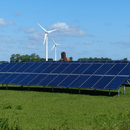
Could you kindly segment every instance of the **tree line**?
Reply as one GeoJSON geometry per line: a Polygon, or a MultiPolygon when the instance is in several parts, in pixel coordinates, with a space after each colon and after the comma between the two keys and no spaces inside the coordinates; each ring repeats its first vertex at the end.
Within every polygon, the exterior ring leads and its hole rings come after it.
{"type": "MultiPolygon", "coordinates": [[[[95,61],[99,60],[103,60],[101,61],[106,60],[113,60],[110,58],[102,58],[104,57],[99,58],[95,57],[96,58],[89,57],[91,58],[79,58],[78,61],[84,61],[97,60],[95,61]]],[[[127,61],[129,60],[126,58],[120,60],[127,61]]]]}
{"type": "MultiPolygon", "coordinates": [[[[19,62],[34,61],[45,61],[46,59],[45,58],[41,58],[40,56],[35,53],[30,54],[32,55],[25,54],[27,55],[13,54],[12,54],[10,58],[10,62],[19,62]]],[[[80,58],[76,61],[81,61],[96,60],[113,60],[110,58],[106,58],[100,57],[102,58],[93,57],[95,58],[89,57],[91,58],[80,58]]],[[[52,58],[48,58],[48,61],[53,61],[53,59],[52,58]]],[[[126,58],[120,60],[127,61],[129,60],[126,58]]],[[[0,61],[0,63],[4,63],[9,61],[0,61]]],[[[72,61],[73,59],[73,57],[69,57],[71,58],[72,61]]]]}
{"type": "MultiPolygon", "coordinates": [[[[40,56],[35,53],[30,54],[32,55],[25,54],[27,55],[13,54],[12,54],[10,58],[10,62],[19,62],[32,61],[45,61],[46,59],[45,58],[41,58],[40,56]]],[[[52,58],[48,58],[49,61],[53,61],[53,59],[52,58]]]]}

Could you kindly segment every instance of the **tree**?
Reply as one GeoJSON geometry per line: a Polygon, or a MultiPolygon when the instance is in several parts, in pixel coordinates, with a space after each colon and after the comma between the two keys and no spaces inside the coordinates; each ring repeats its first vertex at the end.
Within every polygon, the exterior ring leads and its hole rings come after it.
{"type": "Polygon", "coordinates": [[[15,62],[15,54],[12,54],[10,58],[10,62],[15,62]]]}
{"type": "Polygon", "coordinates": [[[15,62],[20,62],[21,58],[20,60],[20,54],[16,54],[15,57],[15,62]]]}

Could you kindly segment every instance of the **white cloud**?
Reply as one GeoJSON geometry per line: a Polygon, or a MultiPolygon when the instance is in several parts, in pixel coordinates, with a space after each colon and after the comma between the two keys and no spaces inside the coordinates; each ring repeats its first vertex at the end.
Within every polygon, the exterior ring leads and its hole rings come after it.
{"type": "Polygon", "coordinates": [[[26,33],[33,33],[37,30],[34,28],[24,28],[26,29],[22,28],[19,28],[19,31],[24,31],[26,33]]]}
{"type": "Polygon", "coordinates": [[[58,36],[62,36],[77,37],[86,36],[87,34],[87,32],[83,30],[80,30],[78,26],[74,25],[68,25],[64,22],[58,22],[54,24],[53,25],[48,27],[50,29],[57,29],[59,30],[54,33],[58,36]]]}
{"type": "Polygon", "coordinates": [[[35,49],[37,47],[30,45],[27,47],[30,49],[35,49]]]}
{"type": "Polygon", "coordinates": [[[15,16],[20,16],[22,12],[21,11],[17,11],[15,14],[15,16]]]}
{"type": "Polygon", "coordinates": [[[92,44],[92,42],[86,42],[83,44],[92,44]]]}
{"type": "Polygon", "coordinates": [[[4,19],[5,18],[0,18],[0,25],[13,25],[15,24],[11,21],[6,22],[4,19]]]}
{"type": "Polygon", "coordinates": [[[26,33],[31,33],[35,32],[36,29],[34,28],[30,28],[28,29],[24,29],[22,30],[26,33]]]}
{"type": "Polygon", "coordinates": [[[36,33],[35,33],[28,35],[29,40],[40,40],[44,38],[43,32],[38,32],[36,33]]]}
{"type": "Polygon", "coordinates": [[[130,41],[119,41],[121,42],[116,42],[116,44],[129,45],[130,45],[130,41]]]}
{"type": "Polygon", "coordinates": [[[5,43],[14,43],[14,40],[10,38],[7,38],[2,41],[5,43]]]}
{"type": "MultiPolygon", "coordinates": [[[[63,23],[59,22],[58,22],[54,24],[53,25],[48,27],[48,29],[46,29],[47,31],[55,29],[59,29],[49,34],[49,38],[54,37],[62,37],[60,36],[69,37],[78,37],[87,36],[87,32],[83,30],[80,30],[78,26],[74,25],[67,25],[64,21],[63,23]]],[[[32,34],[28,35],[28,39],[35,43],[39,41],[37,40],[44,40],[44,34],[45,34],[43,30],[42,31],[42,28],[40,32],[36,32],[32,34]]]]}

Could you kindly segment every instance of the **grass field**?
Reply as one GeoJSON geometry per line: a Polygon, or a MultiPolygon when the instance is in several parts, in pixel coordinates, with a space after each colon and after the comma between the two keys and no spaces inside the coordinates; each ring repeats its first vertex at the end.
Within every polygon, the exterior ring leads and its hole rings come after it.
{"type": "Polygon", "coordinates": [[[17,127],[16,126],[20,129],[25,130],[43,130],[41,129],[50,130],[100,130],[100,129],[104,130],[108,129],[109,130],[120,130],[129,129],[130,121],[130,87],[126,87],[126,95],[123,94],[123,88],[120,88],[121,92],[119,98],[117,91],[111,92],[112,96],[108,96],[108,91],[98,91],[94,92],[93,90],[81,90],[81,94],[78,94],[78,90],[74,89],[69,90],[63,89],[54,89],[53,93],[51,92],[51,88],[44,89],[39,87],[40,88],[31,87],[29,92],[26,85],[22,91],[20,87],[14,86],[16,87],[10,86],[7,88],[10,90],[5,90],[5,87],[0,89],[0,119],[8,121],[9,126],[17,127]]]}

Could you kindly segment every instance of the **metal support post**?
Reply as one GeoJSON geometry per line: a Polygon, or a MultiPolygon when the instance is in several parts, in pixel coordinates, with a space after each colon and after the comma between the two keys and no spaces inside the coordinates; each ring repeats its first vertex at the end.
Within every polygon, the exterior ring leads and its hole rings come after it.
{"type": "Polygon", "coordinates": [[[125,94],[125,86],[124,84],[124,89],[123,93],[125,94]]]}
{"type": "Polygon", "coordinates": [[[6,90],[8,90],[8,85],[6,83],[6,90]]]}
{"type": "Polygon", "coordinates": [[[118,88],[118,96],[120,96],[120,90],[118,88]]]}
{"type": "Polygon", "coordinates": [[[23,90],[23,85],[21,87],[23,90]]]}
{"type": "Polygon", "coordinates": [[[109,91],[109,97],[111,94],[110,89],[109,91]]]}
{"type": "Polygon", "coordinates": [[[94,89],[94,92],[96,92],[96,89],[94,89]]]}
{"type": "Polygon", "coordinates": [[[4,87],[3,83],[2,85],[2,89],[4,87]]]}
{"type": "Polygon", "coordinates": [[[54,88],[52,86],[52,92],[54,92],[54,88]]]}
{"type": "Polygon", "coordinates": [[[81,91],[79,88],[79,93],[80,95],[81,91]]]}
{"type": "Polygon", "coordinates": [[[30,91],[30,87],[28,85],[28,91],[30,91]]]}

